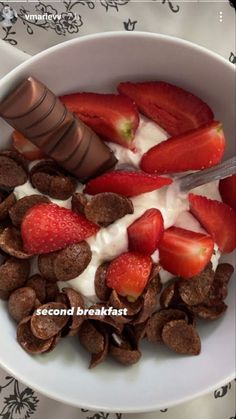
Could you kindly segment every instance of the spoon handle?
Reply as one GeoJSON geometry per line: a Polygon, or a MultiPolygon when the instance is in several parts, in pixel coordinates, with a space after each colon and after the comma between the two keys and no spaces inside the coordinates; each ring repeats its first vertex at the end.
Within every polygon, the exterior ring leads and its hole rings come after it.
{"type": "Polygon", "coordinates": [[[180,191],[185,193],[194,188],[210,182],[222,179],[230,176],[236,173],[236,157],[232,157],[218,165],[204,170],[189,174],[179,178],[178,180],[180,183],[180,191]]]}

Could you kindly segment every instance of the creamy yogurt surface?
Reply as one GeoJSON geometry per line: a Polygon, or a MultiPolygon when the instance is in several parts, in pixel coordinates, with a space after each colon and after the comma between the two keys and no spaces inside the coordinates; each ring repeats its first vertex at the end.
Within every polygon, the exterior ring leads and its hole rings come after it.
{"type": "MultiPolygon", "coordinates": [[[[95,274],[99,264],[113,259],[122,253],[128,250],[128,244],[127,227],[143,214],[147,209],[154,208],[159,209],[163,215],[165,229],[173,225],[197,232],[201,232],[205,233],[205,231],[196,219],[190,214],[187,196],[180,196],[174,183],[169,186],[131,198],[134,208],[134,213],[127,215],[105,228],[101,228],[96,235],[87,239],[92,252],[92,260],[88,266],[81,275],[71,280],[66,282],[66,285],[72,287],[80,292],[91,301],[97,301],[94,285],[95,274]]],[[[132,151],[113,143],[109,143],[109,147],[113,150],[118,160],[117,168],[121,168],[125,165],[131,165],[137,168],[143,154],[155,145],[167,139],[169,135],[155,123],[142,116],[135,137],[135,149],[132,151]]],[[[212,182],[212,183],[196,188],[191,192],[201,195],[206,196],[211,199],[221,200],[218,188],[218,182],[212,182]]],[[[24,185],[16,187],[14,192],[18,200],[26,195],[40,194],[28,180],[24,185]]],[[[65,201],[49,198],[50,200],[60,206],[67,208],[71,208],[71,198],[65,201]]],[[[214,269],[216,269],[220,255],[217,247],[215,244],[215,251],[211,259],[214,269]]],[[[168,281],[173,275],[163,269],[160,273],[162,282],[168,281]]],[[[154,262],[158,262],[158,250],[152,256],[154,262]]],[[[79,183],[76,192],[82,192],[84,186],[79,183]]],[[[65,286],[65,282],[58,285],[65,286]]]]}

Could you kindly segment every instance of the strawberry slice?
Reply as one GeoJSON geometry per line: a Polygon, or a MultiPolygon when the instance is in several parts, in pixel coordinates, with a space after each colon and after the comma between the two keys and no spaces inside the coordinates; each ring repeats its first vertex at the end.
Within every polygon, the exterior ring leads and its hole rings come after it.
{"type": "Polygon", "coordinates": [[[220,162],[223,156],[225,148],[225,139],[222,125],[218,122],[215,121],[205,126],[189,132],[185,134],[170,138],[153,147],[146,153],[142,157],[140,165],[141,169],[148,173],[152,173],[161,174],[179,172],[191,170],[198,170],[211,167],[220,162]]]}
{"type": "Polygon", "coordinates": [[[82,93],[76,93],[63,96],[60,98],[70,111],[74,113],[84,122],[105,139],[119,144],[124,147],[132,149],[134,137],[136,131],[139,123],[139,114],[136,106],[131,99],[123,96],[112,94],[82,93]]]}
{"type": "Polygon", "coordinates": [[[39,254],[52,252],[64,248],[68,245],[77,243],[97,233],[99,227],[86,219],[84,216],[75,213],[70,210],[54,204],[50,204],[43,203],[34,206],[26,212],[21,225],[21,233],[24,245],[24,249],[30,254],[39,254]]]}
{"type": "Polygon", "coordinates": [[[227,178],[220,180],[219,185],[219,190],[223,201],[236,211],[236,174],[233,175],[227,178]]]}
{"type": "Polygon", "coordinates": [[[118,92],[131,98],[136,104],[140,112],[150,118],[162,127],[172,136],[182,134],[188,131],[201,126],[213,120],[213,114],[209,106],[200,99],[194,95],[177,86],[161,81],[156,81],[152,82],[148,82],[136,83],[126,82],[118,84],[118,92]]]}
{"type": "Polygon", "coordinates": [[[132,223],[127,230],[128,234],[129,250],[137,252],[148,255],[150,255],[157,249],[159,241],[163,234],[164,230],[164,225],[163,218],[161,212],[157,209],[153,209],[146,210],[143,215],[132,223]]]}
{"type": "Polygon", "coordinates": [[[19,152],[27,159],[31,161],[38,160],[44,158],[45,158],[45,154],[43,154],[41,150],[32,143],[18,131],[14,131],[12,134],[12,140],[14,148],[19,152]]]}
{"type": "Polygon", "coordinates": [[[111,192],[123,195],[127,197],[130,197],[155,190],[172,183],[172,179],[147,174],[140,171],[111,171],[89,181],[86,185],[84,192],[93,195],[104,192],[111,192]]]}
{"type": "Polygon", "coordinates": [[[224,253],[229,253],[233,251],[236,247],[236,213],[232,208],[225,204],[216,200],[212,200],[202,196],[191,194],[189,194],[190,210],[206,230],[212,237],[218,246],[220,250],[224,253]]]}
{"type": "Polygon", "coordinates": [[[180,228],[176,227],[171,227],[165,231],[163,236],[159,243],[159,251],[160,263],[163,268],[175,275],[181,276],[183,278],[190,278],[200,273],[210,261],[213,251],[214,243],[211,237],[204,234],[198,233],[180,228]]]}
{"type": "Polygon", "coordinates": [[[126,297],[130,301],[135,301],[142,293],[144,289],[147,284],[151,271],[152,265],[152,260],[150,256],[146,256],[135,252],[127,252],[122,254],[113,260],[109,266],[108,269],[106,278],[107,286],[115,290],[120,295],[126,297]]]}

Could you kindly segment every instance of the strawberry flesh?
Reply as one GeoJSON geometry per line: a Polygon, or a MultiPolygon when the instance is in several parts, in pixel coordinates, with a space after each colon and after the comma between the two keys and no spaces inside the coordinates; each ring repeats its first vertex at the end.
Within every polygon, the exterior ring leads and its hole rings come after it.
{"type": "Polygon", "coordinates": [[[171,227],[165,231],[159,243],[159,251],[160,263],[163,268],[173,274],[186,279],[193,277],[201,272],[209,262],[213,253],[214,243],[211,237],[204,234],[198,233],[180,228],[176,227],[171,227]]]}
{"type": "Polygon", "coordinates": [[[220,180],[219,185],[219,189],[223,202],[227,204],[236,211],[236,174],[233,175],[227,178],[220,180]]]}
{"type": "Polygon", "coordinates": [[[97,233],[100,227],[87,220],[84,216],[75,213],[70,210],[54,204],[50,204],[42,203],[34,206],[26,212],[21,225],[21,233],[24,245],[24,249],[30,254],[40,254],[52,252],[64,248],[68,245],[80,242],[97,233]]]}
{"type": "Polygon", "coordinates": [[[164,231],[164,227],[163,218],[161,212],[157,209],[149,209],[139,218],[130,225],[127,230],[128,236],[129,250],[139,252],[143,254],[150,255],[157,249],[159,240],[162,236],[164,231]]]}
{"type": "Polygon", "coordinates": [[[127,197],[130,197],[155,190],[172,183],[171,179],[164,177],[160,177],[155,175],[151,175],[144,173],[140,171],[123,171],[112,171],[104,174],[96,178],[89,181],[86,185],[84,192],[93,195],[104,192],[111,192],[123,195],[127,197]]]}
{"type": "Polygon", "coordinates": [[[212,200],[205,197],[192,194],[189,194],[190,211],[198,220],[205,229],[212,237],[215,242],[223,253],[229,253],[233,251],[236,247],[236,212],[232,208],[225,204],[216,200],[212,200]]]}
{"type": "Polygon", "coordinates": [[[189,132],[185,134],[170,138],[151,148],[148,152],[143,155],[140,165],[141,169],[148,173],[164,174],[169,173],[173,173],[191,170],[198,170],[211,167],[220,162],[223,156],[225,148],[225,138],[221,123],[215,121],[205,126],[189,132]]]}
{"type": "Polygon", "coordinates": [[[146,256],[135,252],[127,252],[122,254],[113,260],[109,266],[106,278],[107,286],[115,290],[120,295],[126,297],[131,301],[136,300],[142,293],[144,289],[147,284],[151,271],[152,265],[152,260],[150,256],[146,256]]]}
{"type": "Polygon", "coordinates": [[[91,93],[76,93],[63,96],[60,98],[69,110],[74,113],[85,123],[106,140],[120,144],[124,147],[132,149],[134,146],[133,142],[135,133],[138,127],[139,121],[139,114],[136,106],[131,99],[120,95],[110,94],[103,94],[91,93]]]}
{"type": "Polygon", "coordinates": [[[177,86],[161,81],[155,81],[151,82],[143,82],[139,83],[123,82],[118,85],[118,89],[119,93],[131,98],[136,104],[140,112],[150,118],[167,131],[171,136],[182,134],[188,131],[199,127],[213,120],[213,113],[209,106],[196,96],[177,86]]]}

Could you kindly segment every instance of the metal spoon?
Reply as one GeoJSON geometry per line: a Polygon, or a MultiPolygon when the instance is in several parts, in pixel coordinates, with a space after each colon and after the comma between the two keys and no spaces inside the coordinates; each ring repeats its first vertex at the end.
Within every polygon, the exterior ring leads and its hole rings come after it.
{"type": "Polygon", "coordinates": [[[232,175],[236,173],[236,157],[233,157],[211,168],[189,174],[181,177],[176,180],[179,184],[179,191],[182,193],[186,193],[190,190],[196,187],[218,180],[223,179],[232,175]]]}

